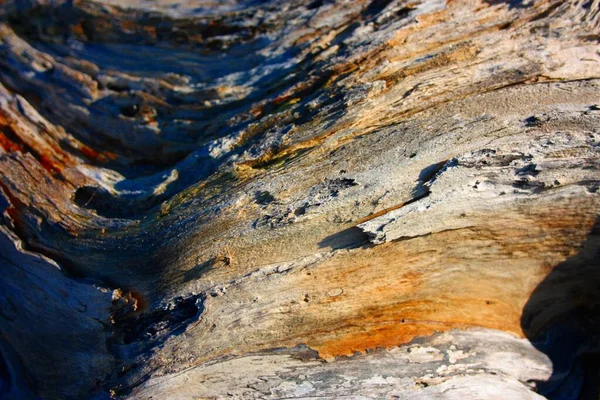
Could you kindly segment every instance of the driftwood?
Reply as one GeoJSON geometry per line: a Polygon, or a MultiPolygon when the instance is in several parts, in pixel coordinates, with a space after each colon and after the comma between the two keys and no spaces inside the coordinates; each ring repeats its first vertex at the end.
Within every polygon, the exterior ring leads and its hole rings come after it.
{"type": "Polygon", "coordinates": [[[530,1],[374,0],[370,1],[4,0],[0,6],[0,398],[88,399],[92,398],[171,399],[212,398],[597,399],[600,388],[600,238],[600,1],[534,0],[530,1]]]}

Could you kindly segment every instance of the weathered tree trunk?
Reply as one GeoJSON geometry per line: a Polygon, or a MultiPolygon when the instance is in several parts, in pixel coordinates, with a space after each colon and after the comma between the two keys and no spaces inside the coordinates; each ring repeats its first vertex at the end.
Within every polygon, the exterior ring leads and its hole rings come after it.
{"type": "Polygon", "coordinates": [[[600,1],[374,0],[370,1],[0,0],[0,398],[88,399],[112,397],[138,399],[246,398],[557,399],[598,398],[600,319],[600,1]]]}

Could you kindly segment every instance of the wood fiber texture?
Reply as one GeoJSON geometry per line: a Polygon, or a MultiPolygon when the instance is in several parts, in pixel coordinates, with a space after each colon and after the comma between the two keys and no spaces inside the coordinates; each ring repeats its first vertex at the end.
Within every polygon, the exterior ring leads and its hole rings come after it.
{"type": "Polygon", "coordinates": [[[600,1],[400,0],[227,1],[183,0],[3,0],[0,11],[0,399],[98,399],[301,399],[599,399],[600,371],[600,1]]]}

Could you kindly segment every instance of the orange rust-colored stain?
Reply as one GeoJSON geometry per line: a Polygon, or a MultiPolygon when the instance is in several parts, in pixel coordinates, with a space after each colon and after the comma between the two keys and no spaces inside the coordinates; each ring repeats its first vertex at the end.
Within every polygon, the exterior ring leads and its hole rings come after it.
{"type": "Polygon", "coordinates": [[[23,149],[22,145],[15,143],[11,141],[0,131],[0,147],[2,147],[5,151],[10,152],[21,152],[24,150],[23,149]]]}
{"type": "Polygon", "coordinates": [[[78,24],[71,26],[71,32],[75,35],[79,37],[85,37],[85,33],[83,28],[82,23],[78,23],[78,24]]]}
{"type": "Polygon", "coordinates": [[[140,26],[133,21],[129,20],[121,20],[120,23],[121,26],[124,30],[129,31],[135,31],[140,26]]]}
{"type": "Polygon", "coordinates": [[[144,295],[140,292],[135,290],[130,290],[129,294],[133,300],[133,311],[135,315],[139,314],[143,312],[147,309],[148,305],[144,295]]]}
{"type": "Polygon", "coordinates": [[[79,237],[79,233],[75,230],[76,229],[72,227],[68,227],[66,228],[69,235],[73,237],[79,237]]]}
{"type": "Polygon", "coordinates": [[[263,105],[261,104],[259,104],[252,107],[249,112],[255,118],[259,118],[263,113],[263,105]]]}
{"type": "Polygon", "coordinates": [[[321,343],[313,343],[309,342],[307,345],[316,350],[322,358],[329,359],[339,356],[349,356],[358,352],[363,354],[367,349],[388,348],[412,341],[416,337],[428,336],[438,332],[449,330],[450,328],[441,324],[422,325],[408,324],[401,326],[401,322],[395,325],[379,326],[373,329],[339,338],[321,343]]]}
{"type": "Polygon", "coordinates": [[[383,215],[395,210],[399,209],[406,205],[406,201],[402,203],[398,204],[381,210],[377,212],[370,214],[356,221],[356,225],[369,221],[383,215]]]}
{"type": "Polygon", "coordinates": [[[454,329],[466,329],[470,327],[482,327],[503,330],[523,337],[520,327],[519,313],[511,312],[507,314],[505,306],[494,307],[495,302],[475,301],[469,303],[452,302],[453,313],[448,313],[448,320],[443,319],[443,310],[437,309],[427,310],[427,302],[420,303],[416,302],[410,306],[401,303],[397,309],[379,310],[379,315],[372,317],[363,315],[355,320],[348,321],[347,324],[361,327],[361,329],[353,329],[348,334],[344,334],[323,340],[307,341],[309,346],[319,352],[320,356],[327,359],[343,355],[350,355],[370,349],[393,347],[410,342],[418,337],[429,336],[435,333],[444,332],[454,329]],[[460,313],[466,316],[460,319],[460,313]],[[409,309],[414,307],[413,312],[409,309]]]}
{"type": "Polygon", "coordinates": [[[5,151],[10,152],[24,152],[24,147],[12,125],[13,122],[11,120],[5,113],[0,110],[0,145],[5,151]]]}
{"type": "Polygon", "coordinates": [[[60,172],[62,168],[52,159],[46,155],[44,154],[39,154],[38,159],[42,167],[49,172],[55,174],[53,173],[58,173],[60,172]]]}
{"type": "Polygon", "coordinates": [[[64,155],[61,149],[56,146],[44,144],[47,146],[38,146],[38,148],[33,148],[21,139],[20,135],[13,127],[14,122],[4,113],[0,111],[0,147],[9,152],[18,152],[22,153],[29,152],[37,158],[41,166],[49,172],[54,174],[58,173],[62,170],[61,163],[56,160],[55,155],[64,155]],[[48,147],[52,148],[53,154],[49,154],[45,151],[48,147]]]}
{"type": "Polygon", "coordinates": [[[101,155],[100,154],[100,153],[91,148],[87,146],[81,146],[80,150],[83,155],[89,159],[94,160],[98,160],[101,155]]]}
{"type": "Polygon", "coordinates": [[[7,213],[14,223],[17,225],[20,223],[21,219],[21,217],[18,211],[14,206],[11,206],[6,209],[6,211],[7,213]]]}
{"type": "MultiPolygon", "coordinates": [[[[332,336],[321,332],[306,340],[306,344],[318,351],[321,357],[326,358],[352,354],[370,349],[393,347],[409,342],[416,338],[454,329],[465,329],[469,327],[485,327],[493,329],[499,329],[521,335],[519,308],[495,299],[486,302],[484,293],[472,298],[450,297],[440,288],[441,296],[447,297],[434,300],[427,296],[421,298],[417,295],[415,300],[395,302],[386,305],[386,298],[393,298],[396,292],[391,285],[387,288],[380,287],[361,296],[361,303],[372,305],[360,309],[348,319],[344,319],[332,336]]],[[[413,297],[410,290],[403,294],[409,298],[413,297]]]]}
{"type": "Polygon", "coordinates": [[[282,104],[289,99],[290,99],[291,95],[281,95],[274,99],[273,102],[276,105],[280,105],[282,104]]]}
{"type": "Polygon", "coordinates": [[[408,343],[416,338],[450,330],[480,327],[501,330],[522,336],[521,313],[532,291],[556,265],[574,252],[585,237],[586,228],[593,225],[596,216],[580,214],[580,209],[590,209],[590,205],[580,208],[575,203],[567,208],[539,208],[544,211],[537,214],[523,214],[517,209],[496,218],[484,217],[479,228],[436,233],[429,236],[402,242],[387,243],[355,254],[341,254],[323,263],[320,274],[328,279],[310,282],[315,272],[297,284],[302,287],[312,286],[314,291],[326,293],[338,287],[344,289],[342,295],[331,298],[326,296],[308,304],[305,310],[305,323],[311,327],[302,340],[326,359],[371,349],[391,347],[408,343]],[[459,241],[464,254],[456,254],[453,249],[459,241]],[[315,326],[330,327],[315,330],[315,326]]]}
{"type": "Polygon", "coordinates": [[[109,160],[113,160],[117,158],[117,156],[115,153],[107,152],[99,152],[86,145],[82,145],[79,149],[82,154],[87,158],[94,161],[99,162],[106,162],[109,160]]]}

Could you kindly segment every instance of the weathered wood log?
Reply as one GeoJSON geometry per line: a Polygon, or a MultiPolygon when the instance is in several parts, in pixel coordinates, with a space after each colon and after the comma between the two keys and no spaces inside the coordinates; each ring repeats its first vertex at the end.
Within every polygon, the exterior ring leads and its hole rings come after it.
{"type": "Polygon", "coordinates": [[[0,398],[364,398],[559,399],[598,398],[600,375],[600,220],[600,1],[517,1],[383,0],[361,1],[125,1],[7,0],[0,7],[0,398]]]}

